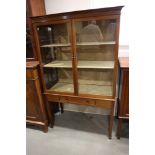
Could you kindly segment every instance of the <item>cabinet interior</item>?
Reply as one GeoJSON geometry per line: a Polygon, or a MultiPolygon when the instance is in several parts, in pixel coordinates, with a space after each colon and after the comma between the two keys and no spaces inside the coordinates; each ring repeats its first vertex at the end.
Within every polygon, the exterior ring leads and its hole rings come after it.
{"type": "Polygon", "coordinates": [[[75,40],[71,37],[72,30],[70,22],[64,23],[45,25],[47,26],[39,26],[37,27],[39,38],[41,55],[44,74],[44,78],[47,90],[52,91],[61,92],[65,92],[74,93],[74,86],[73,82],[74,78],[73,74],[75,74],[74,70],[77,69],[77,73],[76,77],[78,82],[78,88],[79,94],[89,94],[98,95],[113,96],[114,69],[115,59],[114,51],[116,42],[115,41],[115,33],[116,21],[112,19],[110,20],[96,20],[80,21],[74,22],[75,34],[75,40]],[[74,51],[76,55],[73,55],[73,41],[75,41],[75,51],[74,51]],[[77,64],[77,68],[73,68],[73,63],[77,64]]]}

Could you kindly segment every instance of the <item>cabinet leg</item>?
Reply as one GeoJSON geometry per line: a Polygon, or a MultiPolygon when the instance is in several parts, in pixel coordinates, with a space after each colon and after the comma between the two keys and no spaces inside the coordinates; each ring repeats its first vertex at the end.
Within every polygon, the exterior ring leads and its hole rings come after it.
{"type": "Polygon", "coordinates": [[[122,119],[120,117],[118,120],[117,133],[117,138],[120,139],[120,133],[122,126],[122,119]]]}
{"type": "Polygon", "coordinates": [[[53,128],[55,120],[54,109],[54,107],[52,103],[48,106],[50,106],[51,112],[50,125],[51,128],[53,128]]]}
{"type": "Polygon", "coordinates": [[[47,101],[45,95],[44,98],[46,104],[48,116],[49,124],[50,127],[53,127],[54,125],[54,119],[55,121],[54,115],[54,111],[52,103],[50,103],[47,101]]]}
{"type": "Polygon", "coordinates": [[[62,114],[64,112],[63,103],[60,103],[61,111],[62,114]]]}
{"type": "Polygon", "coordinates": [[[110,115],[109,120],[109,129],[108,133],[109,139],[112,139],[112,133],[113,121],[114,118],[113,115],[110,115]]]}
{"type": "Polygon", "coordinates": [[[47,133],[48,131],[48,126],[43,126],[42,128],[44,133],[47,133]]]}
{"type": "Polygon", "coordinates": [[[111,110],[110,116],[109,117],[109,121],[108,134],[109,139],[112,139],[112,131],[114,118],[113,113],[114,115],[114,104],[111,110]]]}

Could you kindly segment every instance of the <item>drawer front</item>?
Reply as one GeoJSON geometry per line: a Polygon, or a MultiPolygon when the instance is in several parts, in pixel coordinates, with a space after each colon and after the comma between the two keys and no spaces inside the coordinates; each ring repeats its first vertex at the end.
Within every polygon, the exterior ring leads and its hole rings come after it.
{"type": "Polygon", "coordinates": [[[72,99],[74,103],[77,103],[83,105],[89,105],[87,106],[91,105],[89,106],[95,106],[95,100],[91,99],[83,98],[74,98],[72,99]]]}
{"type": "Polygon", "coordinates": [[[93,99],[87,98],[78,97],[68,96],[63,96],[51,95],[47,95],[47,97],[49,101],[58,102],[73,104],[83,105],[92,106],[103,107],[101,108],[111,109],[113,106],[114,105],[114,101],[106,100],[93,99]]]}
{"type": "Polygon", "coordinates": [[[61,96],[60,98],[60,102],[65,103],[70,103],[71,101],[71,97],[65,96],[61,96]]]}
{"type": "Polygon", "coordinates": [[[104,100],[96,100],[96,106],[99,107],[106,108],[107,109],[111,109],[113,107],[114,103],[114,101],[104,100]]]}
{"type": "Polygon", "coordinates": [[[91,99],[82,98],[78,97],[61,97],[60,100],[60,102],[68,103],[75,104],[86,105],[95,106],[95,100],[91,99]]]}
{"type": "Polygon", "coordinates": [[[51,95],[49,96],[47,96],[48,101],[55,102],[59,102],[60,101],[60,97],[59,96],[51,95]]]}

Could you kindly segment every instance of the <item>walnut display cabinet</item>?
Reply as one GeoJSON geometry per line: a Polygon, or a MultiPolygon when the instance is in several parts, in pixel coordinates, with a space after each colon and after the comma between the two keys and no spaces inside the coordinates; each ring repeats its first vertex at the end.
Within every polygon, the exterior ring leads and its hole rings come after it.
{"type": "Polygon", "coordinates": [[[109,109],[109,120],[108,135],[110,139],[112,135],[113,114],[114,112],[115,95],[118,60],[118,47],[119,35],[120,13],[122,6],[117,7],[105,8],[71,12],[40,16],[31,18],[32,22],[34,38],[35,38],[36,49],[39,57],[41,76],[43,85],[44,93],[48,101],[84,105],[99,107],[109,109]]]}

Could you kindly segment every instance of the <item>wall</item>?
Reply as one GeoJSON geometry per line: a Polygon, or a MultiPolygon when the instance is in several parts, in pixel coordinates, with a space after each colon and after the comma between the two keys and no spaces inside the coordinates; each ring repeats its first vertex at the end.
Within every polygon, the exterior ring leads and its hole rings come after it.
{"type": "MultiPolygon", "coordinates": [[[[90,9],[97,8],[101,8],[115,6],[122,6],[120,5],[126,6],[122,9],[121,14],[120,30],[119,47],[119,56],[128,56],[129,54],[129,43],[128,38],[129,40],[128,27],[128,9],[127,0],[45,0],[45,2],[46,14],[50,14],[57,13],[73,11],[80,10],[90,9]]],[[[78,105],[65,104],[63,108],[72,111],[79,111],[87,113],[91,113],[106,114],[109,112],[100,108],[89,107],[85,106],[76,106],[78,105]]]]}
{"type": "Polygon", "coordinates": [[[90,3],[91,0],[45,0],[46,13],[49,14],[64,12],[73,11],[78,10],[89,9],[91,4],[90,3]]]}

